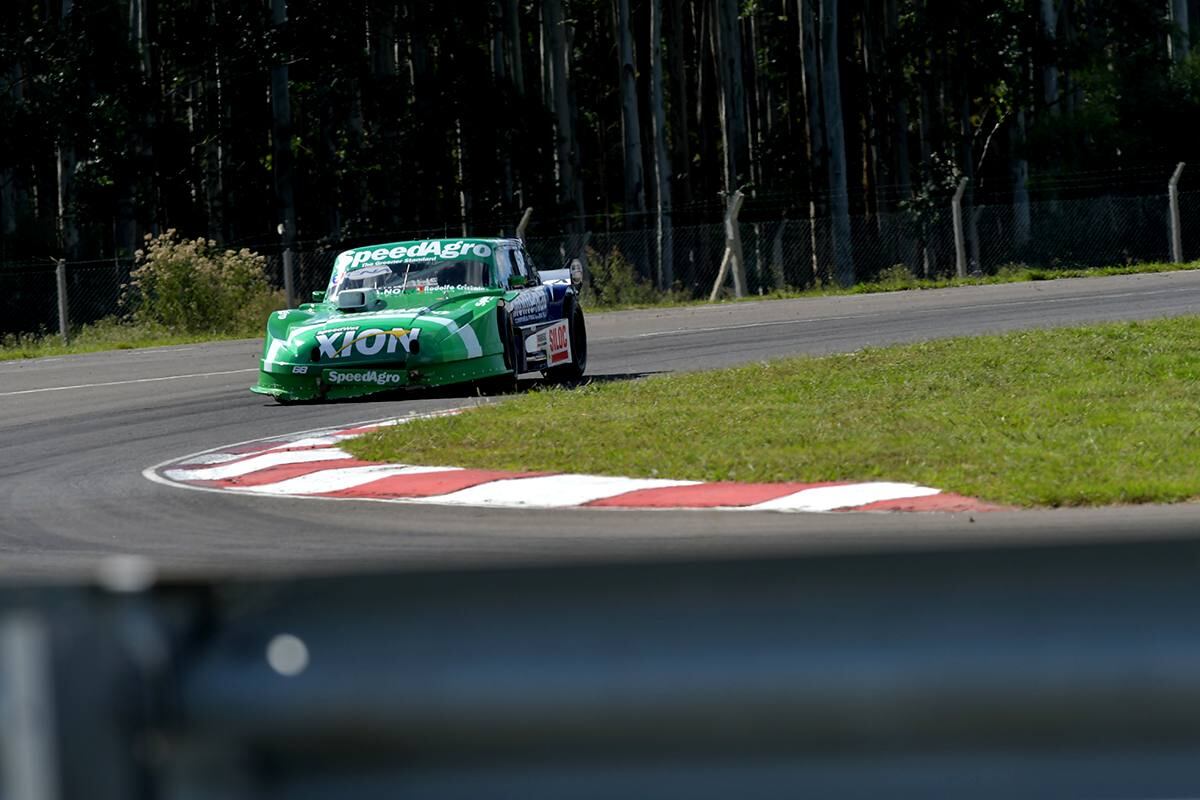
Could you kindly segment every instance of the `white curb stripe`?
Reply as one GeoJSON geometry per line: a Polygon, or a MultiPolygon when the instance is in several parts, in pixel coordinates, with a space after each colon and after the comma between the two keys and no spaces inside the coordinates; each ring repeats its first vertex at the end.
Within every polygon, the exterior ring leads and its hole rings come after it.
{"type": "Polygon", "coordinates": [[[298,494],[303,495],[328,493],[351,488],[392,476],[440,472],[462,471],[457,467],[434,467],[391,465],[373,465],[357,467],[325,469],[315,473],[260,486],[239,488],[239,490],[252,493],[274,495],[298,494]]]}
{"type": "Polygon", "coordinates": [[[248,453],[215,452],[193,457],[189,459],[185,462],[189,468],[193,466],[208,466],[220,464],[247,457],[248,453]]]}
{"type": "Polygon", "coordinates": [[[875,482],[858,484],[812,488],[750,506],[750,510],[764,510],[809,512],[830,511],[842,508],[861,506],[880,501],[929,496],[942,493],[937,489],[904,483],[875,482]]]}
{"type": "Polygon", "coordinates": [[[410,499],[406,502],[455,505],[509,507],[554,508],[575,506],[641,489],[693,485],[700,482],[657,479],[635,479],[619,477],[565,474],[525,478],[503,479],[435,497],[410,499]]]}
{"type": "Polygon", "coordinates": [[[187,469],[167,470],[162,474],[168,479],[182,481],[207,480],[222,480],[246,475],[250,473],[269,468],[288,464],[353,459],[350,454],[335,448],[324,448],[311,450],[270,452],[233,463],[198,469],[187,469]]]}

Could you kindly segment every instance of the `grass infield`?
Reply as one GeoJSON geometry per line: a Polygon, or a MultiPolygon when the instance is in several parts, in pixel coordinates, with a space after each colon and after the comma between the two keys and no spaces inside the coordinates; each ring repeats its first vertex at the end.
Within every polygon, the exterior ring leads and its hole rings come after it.
{"type": "Polygon", "coordinates": [[[1034,331],[865,350],[852,354],[779,360],[724,370],[590,384],[573,390],[536,390],[456,417],[416,421],[345,443],[360,458],[408,463],[706,480],[771,481],[893,480],[914,482],[1001,503],[1025,506],[1063,506],[1182,501],[1200,496],[1200,353],[1200,316],[1166,320],[1034,331]]]}

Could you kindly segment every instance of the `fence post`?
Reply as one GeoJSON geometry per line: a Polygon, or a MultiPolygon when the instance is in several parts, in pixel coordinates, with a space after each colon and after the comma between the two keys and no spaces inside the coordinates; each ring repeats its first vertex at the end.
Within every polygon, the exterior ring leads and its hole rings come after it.
{"type": "Polygon", "coordinates": [[[961,202],[968,182],[968,178],[962,178],[959,183],[954,195],[952,203],[952,211],[956,257],[956,275],[960,278],[966,278],[966,251],[963,227],[961,202]]]}
{"type": "Polygon", "coordinates": [[[56,261],[56,278],[60,335],[65,345],[69,340],[69,312],[66,275],[66,260],[61,258],[56,261]]]}
{"type": "Polygon", "coordinates": [[[283,281],[287,307],[292,308],[296,307],[293,241],[293,233],[288,227],[286,223],[280,223],[277,227],[277,231],[283,240],[282,263],[283,281]]]}
{"type": "Polygon", "coordinates": [[[718,273],[709,298],[709,302],[715,302],[732,264],[733,270],[735,296],[740,298],[745,296],[746,278],[738,218],[745,195],[738,189],[730,199],[725,218],[726,247],[718,273]]]}
{"type": "Polygon", "coordinates": [[[526,230],[530,221],[533,209],[532,207],[526,207],[516,230],[516,237],[524,243],[526,230]]]}
{"type": "Polygon", "coordinates": [[[1174,263],[1182,263],[1183,259],[1178,192],[1178,184],[1186,162],[1179,162],[1169,182],[1170,231],[1171,235],[1172,259],[1174,263]]]}

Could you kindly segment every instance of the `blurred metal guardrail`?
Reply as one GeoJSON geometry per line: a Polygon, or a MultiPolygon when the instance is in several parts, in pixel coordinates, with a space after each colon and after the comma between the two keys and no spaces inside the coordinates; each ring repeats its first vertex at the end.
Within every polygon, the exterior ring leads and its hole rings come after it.
{"type": "Polygon", "coordinates": [[[1198,796],[1200,787],[1200,540],[949,552],[844,555],[742,562],[608,566],[163,585],[129,593],[82,589],[9,592],[0,639],[4,797],[62,798],[504,798],[1047,797],[1137,798],[1198,796]],[[35,666],[52,665],[38,692],[35,666]],[[53,707],[53,725],[29,722],[53,707]]]}

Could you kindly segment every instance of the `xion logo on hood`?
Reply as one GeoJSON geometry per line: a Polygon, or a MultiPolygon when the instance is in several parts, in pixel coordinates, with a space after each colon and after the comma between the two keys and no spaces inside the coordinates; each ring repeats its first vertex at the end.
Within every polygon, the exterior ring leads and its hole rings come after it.
{"type": "Polygon", "coordinates": [[[336,359],[356,353],[363,356],[374,356],[383,353],[394,354],[399,350],[406,353],[411,352],[411,344],[418,339],[420,330],[415,328],[411,329],[395,328],[388,331],[380,329],[368,329],[360,332],[353,330],[316,333],[316,339],[319,349],[320,359],[336,359]]]}

